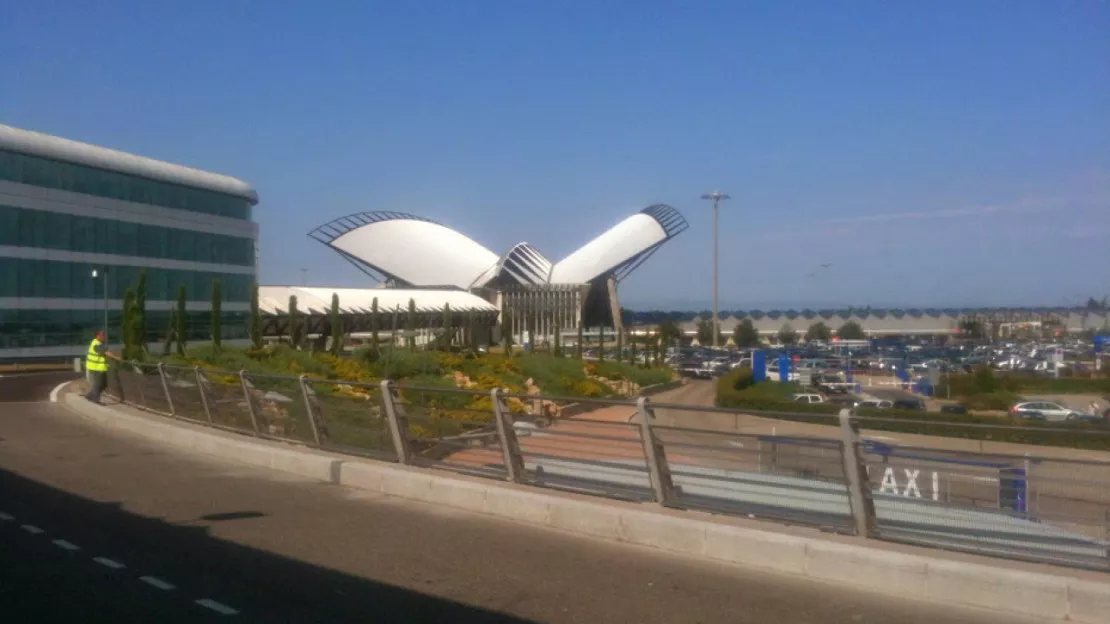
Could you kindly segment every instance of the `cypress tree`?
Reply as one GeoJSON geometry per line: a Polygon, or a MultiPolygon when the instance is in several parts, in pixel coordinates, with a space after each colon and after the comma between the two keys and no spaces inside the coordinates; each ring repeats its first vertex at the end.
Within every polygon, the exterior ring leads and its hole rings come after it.
{"type": "Polygon", "coordinates": [[[414,299],[410,298],[407,311],[405,332],[407,345],[410,351],[415,352],[416,348],[416,305],[414,299]]]}
{"type": "Polygon", "coordinates": [[[135,293],[131,287],[126,289],[122,305],[120,333],[123,345],[121,354],[124,360],[129,360],[134,359],[134,337],[132,329],[133,325],[132,315],[134,310],[135,293]]]}
{"type": "Polygon", "coordinates": [[[257,283],[252,288],[250,328],[251,344],[252,348],[257,349],[262,349],[262,325],[259,304],[259,287],[257,283]]]}
{"type": "Polygon", "coordinates": [[[580,319],[577,328],[577,339],[575,349],[575,358],[581,360],[583,355],[584,329],[580,319]]]}
{"type": "Polygon", "coordinates": [[[513,341],[512,334],[514,330],[512,316],[507,310],[503,310],[501,326],[503,347],[506,355],[511,356],[512,352],[513,341]]]}
{"type": "Polygon", "coordinates": [[[177,307],[173,319],[175,324],[175,328],[174,332],[177,345],[177,353],[180,357],[186,355],[187,336],[186,331],[186,302],[187,294],[185,285],[181,284],[178,288],[177,301],[177,307]]]}
{"type": "Polygon", "coordinates": [[[449,303],[445,303],[443,318],[443,329],[444,341],[443,348],[450,350],[449,349],[453,341],[453,336],[450,335],[451,329],[453,322],[452,314],[449,303]]]}
{"type": "Polygon", "coordinates": [[[340,314],[339,303],[339,298],[337,293],[333,293],[330,313],[331,327],[330,331],[331,337],[331,355],[338,357],[341,352],[343,332],[342,321],[340,314]]]}
{"type": "Polygon", "coordinates": [[[167,357],[171,354],[177,324],[176,319],[176,310],[174,309],[170,311],[169,321],[166,330],[165,339],[162,351],[162,356],[167,357]]]}
{"type": "Polygon", "coordinates": [[[212,341],[215,352],[219,352],[222,347],[222,289],[221,280],[215,278],[212,282],[211,305],[211,319],[212,341]]]}
{"type": "Polygon", "coordinates": [[[137,345],[142,352],[146,352],[148,340],[146,316],[147,284],[147,275],[146,268],[142,267],[139,272],[135,293],[136,311],[136,332],[138,339],[137,345]]]}
{"type": "Polygon", "coordinates": [[[561,334],[561,329],[557,327],[554,330],[552,350],[554,355],[558,357],[562,357],[561,334]]]}
{"type": "Polygon", "coordinates": [[[623,361],[623,337],[624,333],[623,330],[616,330],[616,340],[617,344],[616,361],[621,362],[623,361]]]}
{"type": "Polygon", "coordinates": [[[289,324],[291,341],[294,349],[299,349],[301,341],[303,337],[303,326],[298,309],[298,301],[296,295],[290,295],[288,304],[289,324]]]}
{"type": "Polygon", "coordinates": [[[374,296],[371,306],[371,328],[372,352],[376,359],[380,354],[380,344],[379,339],[380,321],[379,314],[378,299],[374,296]]]}
{"type": "Polygon", "coordinates": [[[631,364],[636,365],[638,362],[637,353],[636,336],[633,331],[629,331],[629,343],[630,353],[629,355],[631,364]]]}
{"type": "Polygon", "coordinates": [[[599,342],[598,357],[598,361],[605,361],[605,340],[604,325],[600,325],[598,328],[599,334],[599,342]]]}

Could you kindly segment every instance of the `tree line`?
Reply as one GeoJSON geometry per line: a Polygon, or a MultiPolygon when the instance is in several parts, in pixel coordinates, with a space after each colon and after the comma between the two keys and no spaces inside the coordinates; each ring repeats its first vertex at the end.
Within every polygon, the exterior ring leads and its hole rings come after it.
{"type": "MultiPolygon", "coordinates": [[[[787,345],[798,344],[803,335],[805,341],[830,341],[834,336],[846,340],[865,340],[867,336],[860,324],[854,321],[847,321],[835,332],[823,322],[811,324],[804,334],[800,333],[790,323],[783,323],[776,335],[780,344],[787,345]]],[[[761,346],[764,341],[751,319],[744,318],[736,326],[732,335],[733,341],[738,348],[749,348],[761,346]]],[[[712,320],[701,320],[696,327],[698,343],[704,344],[712,344],[713,333],[712,320]]],[[[672,333],[678,336],[682,334],[674,321],[664,320],[659,327],[673,327],[672,333]]],[[[719,343],[725,343],[725,336],[718,330],[719,343]]]]}

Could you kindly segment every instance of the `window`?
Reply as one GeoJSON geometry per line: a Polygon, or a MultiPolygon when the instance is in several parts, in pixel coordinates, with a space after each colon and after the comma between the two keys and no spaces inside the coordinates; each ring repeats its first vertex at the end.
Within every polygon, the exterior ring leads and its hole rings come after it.
{"type": "MultiPolygon", "coordinates": [[[[104,277],[92,278],[92,270],[105,271],[104,267],[87,264],[45,260],[5,259],[0,264],[0,297],[100,299],[104,297],[104,277]]],[[[149,268],[147,272],[147,298],[151,301],[176,301],[179,286],[185,285],[188,301],[210,301],[213,279],[221,280],[222,298],[224,302],[249,302],[254,279],[251,275],[226,274],[149,268]]],[[[107,270],[108,298],[112,300],[122,300],[127,289],[135,286],[141,268],[132,266],[108,266],[107,270]]]]}
{"type": "MultiPolygon", "coordinates": [[[[74,345],[85,346],[105,323],[103,310],[0,310],[0,349],[74,345]]],[[[226,340],[240,340],[248,338],[248,314],[239,312],[221,314],[221,337],[226,340]]],[[[186,315],[186,336],[189,341],[206,341],[211,339],[211,316],[209,312],[191,312],[186,315]]],[[[168,311],[148,311],[146,316],[148,331],[147,342],[156,342],[164,339],[171,315],[168,311]]],[[[120,313],[111,309],[108,315],[108,332],[110,341],[120,335],[120,313]]]]}
{"type": "Polygon", "coordinates": [[[103,197],[246,220],[251,219],[252,207],[248,199],[220,193],[152,180],[115,172],[18,153],[0,150],[0,179],[42,187],[75,192],[103,197]]]}
{"type": "Polygon", "coordinates": [[[241,266],[254,266],[254,239],[111,220],[78,216],[0,205],[0,245],[8,245],[188,261],[241,266]]]}

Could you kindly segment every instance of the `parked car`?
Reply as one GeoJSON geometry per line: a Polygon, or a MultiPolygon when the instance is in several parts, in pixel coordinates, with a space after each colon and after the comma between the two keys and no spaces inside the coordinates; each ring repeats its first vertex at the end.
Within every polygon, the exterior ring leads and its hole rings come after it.
{"type": "Polygon", "coordinates": [[[1080,412],[1074,412],[1066,417],[1066,421],[1071,422],[1081,422],[1097,424],[1107,424],[1107,419],[1104,415],[1082,413],[1080,412]]]}
{"type": "Polygon", "coordinates": [[[915,411],[925,411],[926,407],[923,400],[915,398],[907,398],[903,399],[898,399],[893,401],[893,409],[915,411]]]}
{"type": "Polygon", "coordinates": [[[792,402],[805,403],[821,403],[825,402],[825,398],[822,395],[809,393],[801,393],[797,394],[793,394],[789,397],[792,402]]]}
{"type": "Polygon", "coordinates": [[[855,408],[873,408],[888,409],[894,405],[890,400],[866,400],[864,401],[859,401],[855,403],[855,408]]]}
{"type": "Polygon", "coordinates": [[[1043,401],[1033,401],[1015,404],[1011,409],[1011,415],[1019,418],[1036,419],[1052,421],[1063,421],[1068,420],[1071,415],[1081,413],[1053,402],[1043,401]],[[1040,414],[1039,419],[1031,414],[1040,414]]]}
{"type": "Polygon", "coordinates": [[[957,414],[966,414],[969,412],[965,406],[957,404],[949,404],[947,405],[943,405],[940,409],[940,413],[957,414]]]}

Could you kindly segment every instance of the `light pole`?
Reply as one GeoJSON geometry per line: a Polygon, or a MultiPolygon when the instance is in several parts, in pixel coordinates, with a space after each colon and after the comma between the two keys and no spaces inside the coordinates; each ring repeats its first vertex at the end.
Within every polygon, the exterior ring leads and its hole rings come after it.
{"type": "Polygon", "coordinates": [[[93,269],[90,276],[94,279],[98,278],[98,276],[103,278],[103,325],[102,330],[107,338],[108,322],[108,272],[106,269],[102,270],[93,269]]]}
{"type": "Polygon", "coordinates": [[[719,201],[731,199],[728,195],[719,191],[714,191],[701,195],[702,200],[713,200],[713,305],[712,330],[712,344],[715,349],[719,347],[719,309],[718,286],[719,273],[718,240],[719,214],[719,201]]]}

